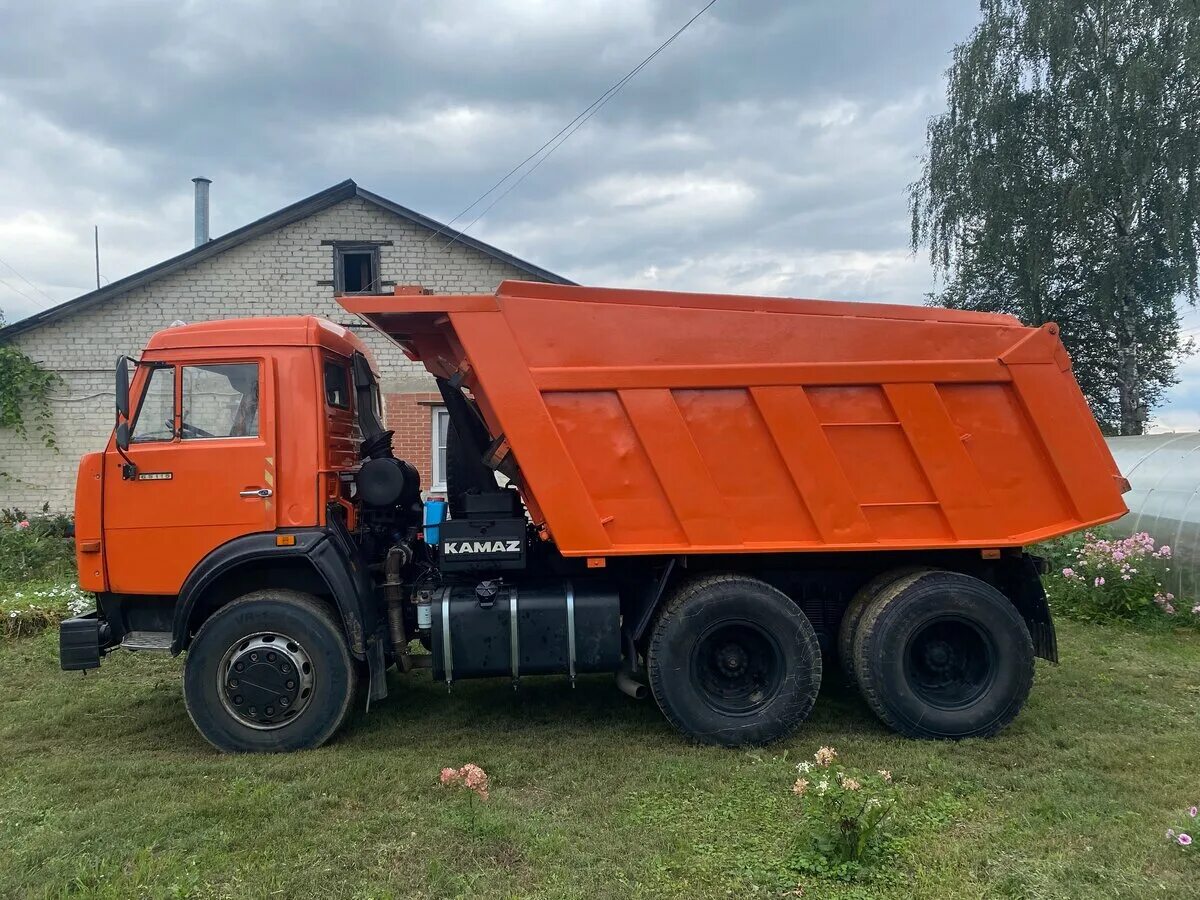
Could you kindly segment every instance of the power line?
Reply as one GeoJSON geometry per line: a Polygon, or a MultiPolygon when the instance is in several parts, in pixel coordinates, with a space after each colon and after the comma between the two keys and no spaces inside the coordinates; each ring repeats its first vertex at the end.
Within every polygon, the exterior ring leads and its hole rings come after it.
{"type": "Polygon", "coordinates": [[[0,263],[11,271],[31,288],[42,296],[52,304],[57,304],[58,302],[35,284],[23,275],[14,267],[2,258],[0,258],[0,263]]]}
{"type": "Polygon", "coordinates": [[[0,285],[5,287],[28,300],[43,309],[50,309],[47,305],[40,300],[25,293],[2,279],[0,279],[0,285]]]}
{"type": "Polygon", "coordinates": [[[486,191],[426,239],[426,243],[439,235],[495,191],[528,163],[550,148],[537,162],[447,243],[447,247],[456,241],[530,174],[594,115],[633,78],[719,0],[710,0],[702,8],[636,66],[599,96],[587,107],[536,150],[511,169],[486,191]]]}

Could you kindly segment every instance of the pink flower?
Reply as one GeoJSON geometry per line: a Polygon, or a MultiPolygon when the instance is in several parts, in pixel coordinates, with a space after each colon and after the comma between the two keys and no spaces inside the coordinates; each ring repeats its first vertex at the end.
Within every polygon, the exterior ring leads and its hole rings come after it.
{"type": "Polygon", "coordinates": [[[449,786],[455,784],[461,784],[478,795],[483,800],[489,800],[489,778],[484,770],[476,764],[468,763],[458,770],[448,767],[441,770],[439,778],[440,782],[443,786],[449,786]]]}
{"type": "Polygon", "coordinates": [[[1105,579],[1101,576],[1097,576],[1094,582],[1094,586],[1097,587],[1101,586],[1105,584],[1105,579]]]}
{"type": "Polygon", "coordinates": [[[1189,846],[1192,842],[1192,838],[1186,833],[1180,833],[1176,839],[1179,845],[1184,846],[1189,846]]]}
{"type": "Polygon", "coordinates": [[[1069,567],[1062,569],[1062,575],[1067,578],[1073,577],[1075,573],[1073,569],[1069,567]]]}
{"type": "Polygon", "coordinates": [[[1188,811],[1189,817],[1196,818],[1198,814],[1198,806],[1192,806],[1188,811]]]}
{"type": "Polygon", "coordinates": [[[815,762],[819,766],[827,768],[837,756],[837,752],[834,748],[822,745],[814,755],[815,762]]]}
{"type": "Polygon", "coordinates": [[[18,522],[16,527],[20,529],[25,529],[30,527],[30,522],[27,520],[22,520],[18,522]]]}

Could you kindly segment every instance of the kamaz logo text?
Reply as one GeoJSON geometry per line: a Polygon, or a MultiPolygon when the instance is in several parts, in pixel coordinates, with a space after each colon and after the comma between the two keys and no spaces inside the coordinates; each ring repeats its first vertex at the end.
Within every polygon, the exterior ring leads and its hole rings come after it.
{"type": "Polygon", "coordinates": [[[445,555],[496,553],[519,553],[521,549],[521,540],[497,540],[493,541],[443,541],[443,551],[445,555]]]}

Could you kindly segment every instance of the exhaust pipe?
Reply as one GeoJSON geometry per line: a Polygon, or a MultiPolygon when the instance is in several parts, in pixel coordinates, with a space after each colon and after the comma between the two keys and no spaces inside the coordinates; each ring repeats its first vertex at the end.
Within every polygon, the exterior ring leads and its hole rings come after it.
{"type": "Polygon", "coordinates": [[[645,683],[635,680],[627,667],[623,667],[616,673],[616,682],[619,689],[624,693],[636,700],[643,700],[647,698],[649,694],[649,688],[645,683]]]}

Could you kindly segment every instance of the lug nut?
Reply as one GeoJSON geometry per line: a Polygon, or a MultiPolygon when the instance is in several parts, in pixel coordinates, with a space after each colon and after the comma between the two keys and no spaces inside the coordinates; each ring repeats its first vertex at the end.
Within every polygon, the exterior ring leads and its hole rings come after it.
{"type": "Polygon", "coordinates": [[[286,674],[290,672],[290,666],[285,663],[281,665],[280,670],[282,673],[286,674]]]}
{"type": "Polygon", "coordinates": [[[256,707],[252,706],[248,708],[248,713],[251,715],[256,715],[256,707]]]}
{"type": "Polygon", "coordinates": [[[251,652],[250,657],[251,661],[258,661],[259,656],[257,652],[251,652]]]}
{"type": "Polygon", "coordinates": [[[288,680],[286,683],[286,688],[290,690],[295,688],[295,682],[292,680],[288,680]]]}
{"type": "Polygon", "coordinates": [[[235,704],[240,705],[243,701],[243,697],[240,695],[235,695],[233,699],[235,704]]]}
{"type": "Polygon", "coordinates": [[[285,707],[289,705],[289,701],[287,697],[282,697],[278,700],[281,706],[285,707]]]}
{"type": "Polygon", "coordinates": [[[234,678],[229,680],[229,687],[234,688],[238,687],[239,683],[238,679],[234,678]]]}
{"type": "Polygon", "coordinates": [[[242,672],[244,669],[244,664],[240,662],[237,662],[234,667],[236,672],[242,672]]]}
{"type": "Polygon", "coordinates": [[[274,708],[272,707],[267,707],[265,710],[266,715],[270,716],[274,714],[274,708]]]}
{"type": "Polygon", "coordinates": [[[276,659],[276,654],[270,651],[267,655],[267,660],[270,662],[274,662],[276,659]]]}

